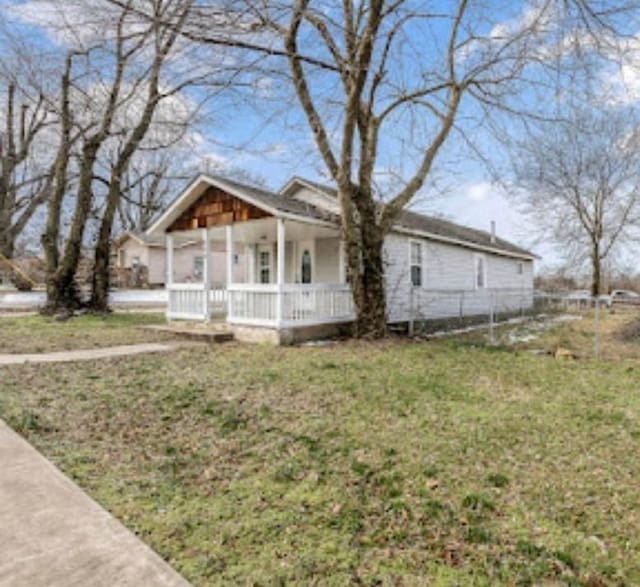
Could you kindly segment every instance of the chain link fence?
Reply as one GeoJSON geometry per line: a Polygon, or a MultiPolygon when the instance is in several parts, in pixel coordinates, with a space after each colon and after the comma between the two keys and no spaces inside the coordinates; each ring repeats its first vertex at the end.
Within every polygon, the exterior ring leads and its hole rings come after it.
{"type": "Polygon", "coordinates": [[[523,318],[535,312],[535,301],[532,289],[492,289],[470,290],[426,290],[417,288],[411,290],[408,307],[409,319],[408,323],[409,334],[431,334],[441,331],[454,331],[462,329],[471,329],[486,326],[491,332],[496,324],[515,318],[523,318]]]}
{"type": "Polygon", "coordinates": [[[534,348],[537,343],[547,345],[545,352],[564,354],[577,357],[616,358],[623,355],[640,357],[640,300],[613,299],[609,296],[594,297],[585,292],[535,292],[530,289],[487,289],[479,291],[461,291],[416,290],[410,294],[408,331],[411,336],[435,336],[443,334],[455,334],[476,333],[490,343],[532,341],[529,347],[534,348]],[[555,336],[539,337],[542,332],[562,323],[572,323],[555,336]]]}

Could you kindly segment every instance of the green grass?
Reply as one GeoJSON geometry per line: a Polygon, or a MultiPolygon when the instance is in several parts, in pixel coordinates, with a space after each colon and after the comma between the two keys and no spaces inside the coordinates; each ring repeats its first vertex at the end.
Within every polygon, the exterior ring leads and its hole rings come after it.
{"type": "Polygon", "coordinates": [[[636,362],[588,361],[570,362],[449,341],[425,343],[350,343],[324,348],[280,348],[233,345],[195,348],[164,355],[70,365],[9,367],[0,372],[0,415],[196,585],[566,585],[640,585],[640,401],[636,362]]]}
{"type": "Polygon", "coordinates": [[[0,318],[0,353],[34,353],[92,348],[147,342],[166,339],[167,335],[141,330],[139,326],[164,323],[164,315],[149,313],[114,313],[105,316],[85,315],[62,321],[47,317],[37,316],[10,318],[0,318]]]}

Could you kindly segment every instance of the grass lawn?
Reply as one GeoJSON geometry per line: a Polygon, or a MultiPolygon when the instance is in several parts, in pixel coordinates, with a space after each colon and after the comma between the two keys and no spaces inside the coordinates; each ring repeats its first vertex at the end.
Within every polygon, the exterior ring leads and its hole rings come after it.
{"type": "Polygon", "coordinates": [[[636,359],[559,361],[549,357],[478,346],[465,341],[443,340],[425,343],[348,343],[333,347],[283,348],[231,344],[182,350],[172,355],[152,355],[75,365],[11,366],[0,370],[0,415],[196,585],[584,585],[640,585],[640,367],[636,359]]]}
{"type": "Polygon", "coordinates": [[[0,318],[0,353],[33,353],[94,348],[166,340],[170,338],[165,334],[142,330],[139,326],[164,323],[164,315],[152,313],[113,313],[104,317],[91,315],[85,315],[64,321],[42,316],[19,317],[15,318],[5,317],[0,318]]]}

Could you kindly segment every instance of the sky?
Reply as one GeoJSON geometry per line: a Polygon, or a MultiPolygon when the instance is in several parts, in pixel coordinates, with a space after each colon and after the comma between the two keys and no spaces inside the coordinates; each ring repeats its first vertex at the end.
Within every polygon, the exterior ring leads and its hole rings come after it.
{"type": "MultiPolygon", "coordinates": [[[[294,174],[318,181],[328,181],[326,170],[318,154],[306,121],[293,99],[284,100],[279,87],[283,80],[266,74],[255,80],[249,100],[242,97],[221,98],[210,103],[207,117],[193,131],[188,148],[179,155],[204,168],[209,163],[220,169],[241,169],[262,180],[272,189],[277,190],[294,174]]],[[[474,148],[470,149],[456,132],[452,134],[437,158],[432,178],[411,206],[413,210],[443,216],[458,223],[487,231],[495,220],[498,236],[529,248],[542,257],[539,266],[552,267],[560,263],[560,257],[553,247],[540,243],[528,218],[521,213],[515,200],[508,196],[508,188],[494,180],[497,170],[506,163],[499,146],[486,129],[481,126],[473,129],[474,148]]],[[[52,0],[0,0],[0,11],[10,15],[10,30],[24,34],[29,43],[46,51],[72,42],[54,27],[59,10],[53,18],[51,10],[52,0]]],[[[475,17],[486,19],[489,34],[512,29],[528,18],[539,2],[535,0],[513,3],[496,0],[488,3],[486,13],[478,13],[475,17]]],[[[398,136],[407,131],[406,121],[399,121],[396,129],[383,136],[381,147],[380,178],[389,185],[390,170],[411,166],[411,160],[406,160],[393,131],[399,129],[398,136]]],[[[637,101],[640,97],[640,70],[631,60],[602,73],[609,88],[625,87],[625,99],[637,101]]],[[[79,18],[99,0],[72,0],[65,18],[79,18]]],[[[417,66],[407,49],[403,47],[399,60],[409,77],[417,66]]],[[[444,35],[436,27],[429,31],[430,41],[440,45],[444,35]]],[[[464,106],[461,116],[471,119],[479,113],[470,106],[464,106]]],[[[418,43],[417,38],[426,31],[414,30],[408,47],[418,43]]],[[[327,83],[327,94],[331,93],[330,79],[320,78],[321,83],[327,83]]],[[[444,8],[447,0],[441,0],[444,8]]]]}

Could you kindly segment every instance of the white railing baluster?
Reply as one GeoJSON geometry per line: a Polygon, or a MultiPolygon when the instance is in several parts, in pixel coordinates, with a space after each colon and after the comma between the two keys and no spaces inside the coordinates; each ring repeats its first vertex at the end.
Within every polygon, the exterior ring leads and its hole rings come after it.
{"type": "Polygon", "coordinates": [[[282,296],[282,314],[280,326],[288,326],[320,324],[334,322],[347,322],[354,319],[352,293],[348,284],[282,284],[280,292],[276,284],[242,284],[230,284],[227,292],[228,322],[277,327],[279,296],[282,296]]]}

